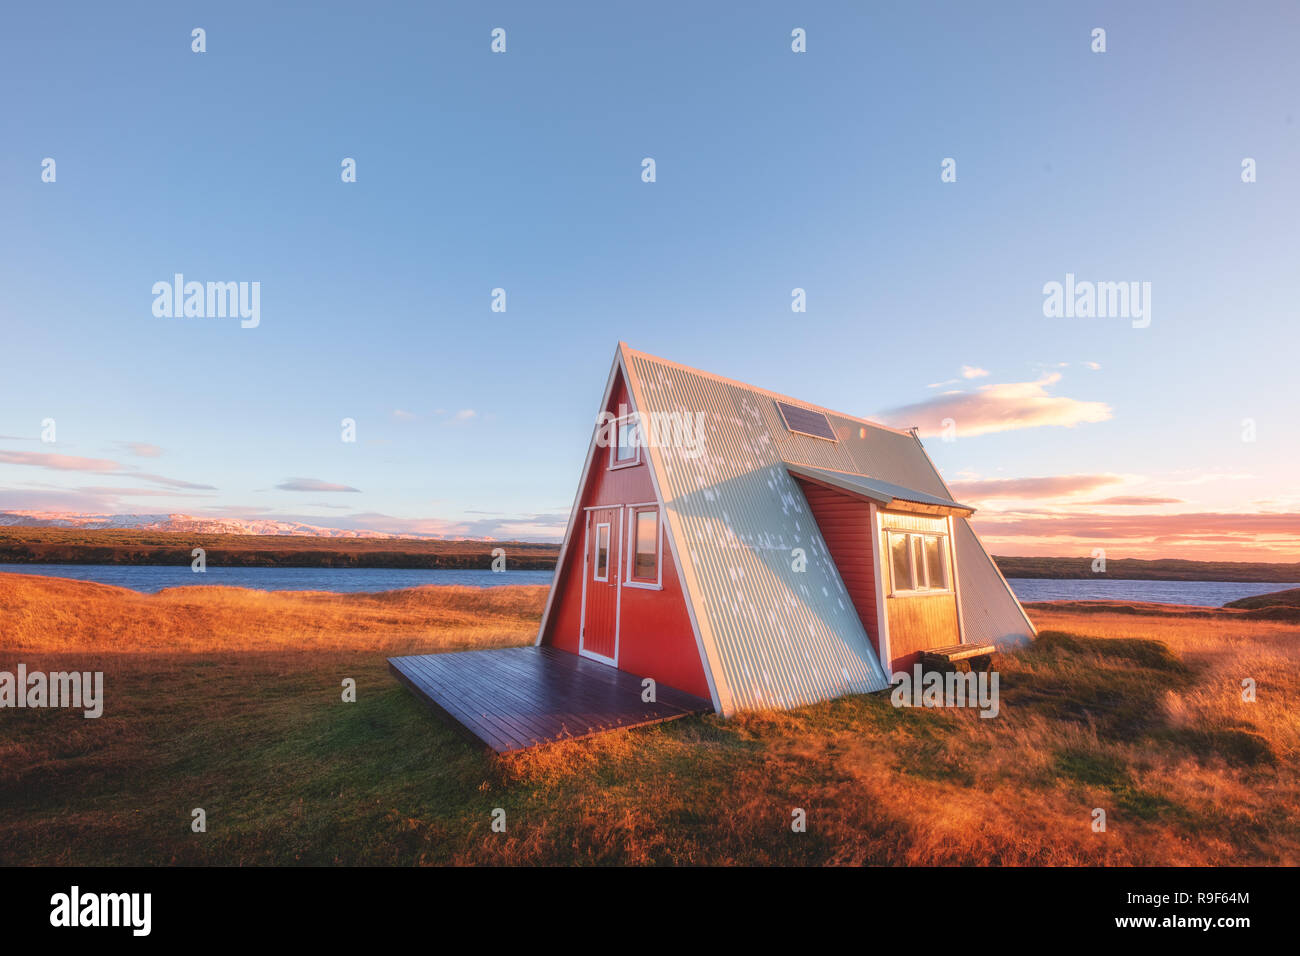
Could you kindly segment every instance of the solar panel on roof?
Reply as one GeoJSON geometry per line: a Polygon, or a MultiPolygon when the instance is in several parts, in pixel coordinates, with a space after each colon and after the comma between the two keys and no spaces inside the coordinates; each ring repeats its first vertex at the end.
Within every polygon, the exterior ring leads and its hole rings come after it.
{"type": "Polygon", "coordinates": [[[776,404],[782,415],[788,430],[832,441],[838,441],[825,413],[777,401],[776,404]]]}

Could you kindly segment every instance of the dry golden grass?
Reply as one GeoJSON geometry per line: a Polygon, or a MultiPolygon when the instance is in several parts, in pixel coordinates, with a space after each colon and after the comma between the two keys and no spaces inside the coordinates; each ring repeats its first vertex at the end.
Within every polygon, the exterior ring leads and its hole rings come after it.
{"type": "Polygon", "coordinates": [[[412,652],[420,648],[463,649],[524,643],[534,637],[547,589],[541,585],[489,588],[432,586],[371,594],[338,594],[330,592],[271,592],[215,586],[172,588],[150,595],[112,586],[44,576],[0,574],[0,647],[10,650],[64,652],[194,652],[364,649],[388,655],[412,652]]]}
{"type": "Polygon", "coordinates": [[[1159,865],[1300,863],[1298,740],[1300,626],[1235,614],[1031,609],[1042,636],[1031,648],[998,657],[1002,714],[991,721],[972,711],[894,709],[887,695],[854,696],[792,711],[689,719],[498,758],[473,747],[431,715],[385,669],[388,654],[526,643],[534,636],[544,588],[428,588],[379,595],[269,594],[221,588],[181,589],[151,596],[79,582],[0,574],[0,668],[104,668],[109,702],[100,721],[49,711],[0,714],[10,732],[0,746],[0,863],[441,863],[1159,865]],[[189,832],[189,809],[209,810],[209,834],[189,832]],[[358,680],[358,703],[339,703],[340,677],[358,680]],[[490,813],[501,806],[510,816],[506,835],[489,831],[490,813]],[[790,832],[791,809],[807,810],[808,832],[790,832]],[[1092,831],[1093,808],[1107,810],[1107,832],[1092,831]],[[1244,678],[1257,681],[1256,703],[1240,698],[1244,678]]]}
{"type": "Polygon", "coordinates": [[[1277,757],[1293,763],[1300,757],[1300,627],[1293,623],[1245,618],[1223,610],[1204,618],[1178,616],[1181,609],[1174,609],[1169,616],[1134,617],[1121,614],[1082,614],[1035,608],[1032,616],[1039,628],[1065,630],[1080,635],[1105,639],[1138,639],[1159,641],[1197,671],[1198,679],[1189,689],[1167,692],[1161,704],[1176,727],[1243,727],[1264,737],[1277,757]],[[1244,680],[1256,682],[1256,702],[1248,705],[1242,698],[1244,680]]]}

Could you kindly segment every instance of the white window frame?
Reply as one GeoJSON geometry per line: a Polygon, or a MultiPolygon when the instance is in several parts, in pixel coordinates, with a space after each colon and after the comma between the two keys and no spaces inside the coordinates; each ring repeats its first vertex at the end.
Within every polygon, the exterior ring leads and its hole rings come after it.
{"type": "Polygon", "coordinates": [[[608,522],[601,522],[596,524],[595,547],[592,581],[608,583],[611,565],[616,558],[613,553],[612,525],[608,522]],[[605,529],[606,539],[606,559],[605,576],[601,577],[597,573],[599,569],[599,541],[602,528],[605,529]]]}
{"type": "Polygon", "coordinates": [[[885,556],[889,566],[890,584],[890,597],[953,594],[953,570],[949,536],[941,532],[910,531],[901,529],[885,528],[885,556]],[[922,544],[922,561],[919,576],[916,558],[916,551],[911,539],[928,537],[939,539],[943,556],[946,581],[943,588],[934,588],[929,586],[928,569],[924,560],[924,540],[922,544]],[[906,547],[908,558],[910,583],[917,583],[922,576],[926,582],[920,587],[899,588],[895,579],[892,542],[895,535],[908,539],[906,547]]]}
{"type": "Polygon", "coordinates": [[[623,583],[623,587],[657,590],[662,590],[663,538],[663,514],[657,502],[645,502],[628,506],[628,534],[627,565],[623,583]],[[634,580],[636,550],[636,519],[638,514],[652,510],[656,515],[656,580],[634,580]]]}
{"type": "Polygon", "coordinates": [[[619,461],[617,456],[619,448],[625,447],[621,441],[623,426],[636,418],[636,428],[640,428],[639,417],[636,412],[614,419],[612,433],[613,439],[610,443],[608,470],[613,470],[636,466],[641,463],[641,450],[642,444],[639,440],[633,447],[636,454],[630,460],[619,461]]]}

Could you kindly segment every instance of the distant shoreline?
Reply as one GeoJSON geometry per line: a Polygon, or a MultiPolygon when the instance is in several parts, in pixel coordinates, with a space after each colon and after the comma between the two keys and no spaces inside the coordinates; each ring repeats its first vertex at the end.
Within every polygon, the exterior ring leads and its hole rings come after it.
{"type": "Polygon", "coordinates": [[[1200,581],[1247,583],[1292,583],[1300,580],[1300,563],[1229,562],[1225,561],[1208,562],[1179,559],[1146,559],[1116,558],[1107,560],[1105,573],[1092,572],[1092,557],[1035,557],[993,556],[1003,576],[1009,578],[1099,580],[1200,581]]]}
{"type": "MultiPolygon", "coordinates": [[[[558,556],[559,544],[534,542],[395,538],[341,538],[298,535],[245,535],[54,528],[0,527],[0,564],[145,565],[190,565],[193,548],[202,547],[209,566],[262,567],[424,569],[485,569],[491,567],[493,549],[503,548],[509,568],[520,570],[551,570],[558,556]]],[[[1210,562],[1175,559],[1109,559],[1104,574],[1092,572],[1092,557],[1039,557],[993,556],[1005,578],[1101,580],[1202,581],[1252,583],[1291,583],[1300,580],[1300,563],[1210,562]]]]}
{"type": "Polygon", "coordinates": [[[508,567],[518,570],[553,570],[560,546],[536,542],[391,538],[341,538],[299,535],[248,535],[55,528],[4,527],[0,529],[0,563],[21,564],[118,565],[190,565],[194,548],[203,548],[207,565],[233,567],[367,568],[400,569],[486,569],[491,567],[495,548],[504,550],[508,567]]]}

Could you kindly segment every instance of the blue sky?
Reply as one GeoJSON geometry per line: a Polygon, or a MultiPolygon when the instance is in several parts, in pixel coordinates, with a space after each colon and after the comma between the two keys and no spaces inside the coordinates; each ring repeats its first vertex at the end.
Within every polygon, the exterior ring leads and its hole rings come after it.
{"type": "Polygon", "coordinates": [[[935,428],[934,408],[956,409],[957,441],[925,441],[945,477],[981,505],[982,531],[999,553],[1073,553],[1100,541],[1118,554],[1300,559],[1295,315],[1300,287],[1300,7],[1284,4],[899,4],[409,5],[87,4],[10,11],[0,42],[1,118],[0,509],[289,517],[318,524],[546,538],[561,530],[616,342],[854,414],[935,428]],[[180,271],[190,280],[261,282],[261,323],[154,317],[152,285],[180,271]],[[1069,272],[1083,280],[1151,282],[1151,326],[1139,330],[1122,318],[1045,318],[1042,287],[1069,272]],[[296,478],[360,491],[292,490],[296,478]],[[358,442],[340,442],[341,418],[357,420],[358,442]],[[357,183],[340,182],[342,158],[356,158],[357,183]],[[791,313],[792,288],[807,290],[807,313],[791,313]],[[494,27],[507,30],[507,53],[490,52],[494,27]],[[1241,182],[1242,158],[1256,159],[1258,182],[1241,182]],[[508,312],[489,311],[495,287],[507,290],[508,312]],[[807,30],[807,53],[790,51],[793,28],[807,30]],[[956,159],[957,182],[939,181],[943,158],[956,159]],[[191,52],[192,28],[206,29],[207,52],[191,52]],[[43,419],[56,420],[57,442],[40,442],[43,419]],[[1106,53],[1091,52],[1093,28],[1106,29],[1106,53]],[[657,182],[640,180],[645,156],[656,159],[657,182]],[[57,181],[41,182],[43,158],[56,159],[57,181]]]}

